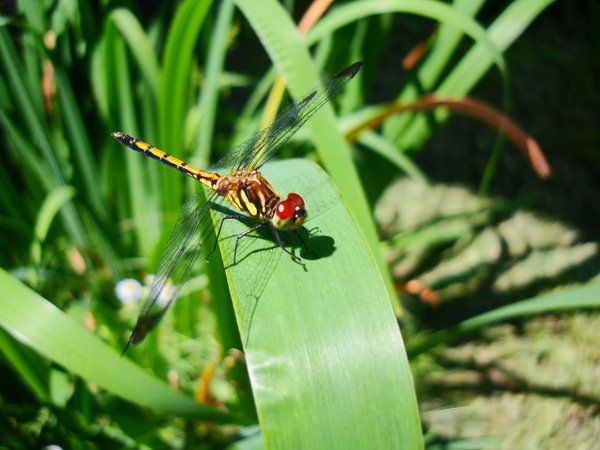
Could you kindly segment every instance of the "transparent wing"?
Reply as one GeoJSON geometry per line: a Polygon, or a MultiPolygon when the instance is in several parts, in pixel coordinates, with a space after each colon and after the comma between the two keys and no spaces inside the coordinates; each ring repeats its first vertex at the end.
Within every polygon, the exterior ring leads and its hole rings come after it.
{"type": "Polygon", "coordinates": [[[316,88],[312,90],[296,103],[292,103],[283,110],[269,126],[233,149],[212,168],[217,171],[233,168],[237,170],[242,169],[258,169],[275,154],[279,148],[291,138],[312,115],[326,103],[355,76],[362,66],[362,62],[357,62],[344,69],[316,88]]]}
{"type": "Polygon", "coordinates": [[[209,214],[211,204],[216,194],[204,190],[207,200],[199,193],[190,197],[186,202],[179,216],[175,227],[161,256],[159,266],[151,284],[148,296],[143,305],[142,310],[123,352],[124,353],[131,344],[139,343],[159,322],[176,299],[180,288],[189,277],[190,271],[199,254],[206,232],[211,225],[209,214]]]}
{"type": "MultiPolygon", "coordinates": [[[[207,198],[199,194],[191,197],[184,206],[160,260],[157,272],[151,284],[149,294],[143,305],[141,313],[131,334],[123,353],[128,349],[129,345],[139,343],[159,322],[177,297],[178,291],[189,276],[192,266],[199,254],[206,232],[211,226],[209,211],[218,195],[205,191],[207,198]]],[[[362,66],[362,62],[357,62],[344,69],[317,88],[311,91],[299,101],[290,105],[265,129],[235,148],[212,168],[216,171],[259,168],[320,108],[346,84],[355,76],[362,66]]]]}

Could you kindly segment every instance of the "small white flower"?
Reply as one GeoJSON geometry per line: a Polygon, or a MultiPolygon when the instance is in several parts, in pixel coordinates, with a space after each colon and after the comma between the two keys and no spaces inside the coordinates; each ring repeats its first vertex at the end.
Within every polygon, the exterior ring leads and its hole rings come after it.
{"type": "Polygon", "coordinates": [[[118,299],[124,304],[128,304],[137,302],[141,298],[143,290],[142,285],[138,281],[134,279],[129,278],[118,281],[115,287],[115,293],[118,299]]]}

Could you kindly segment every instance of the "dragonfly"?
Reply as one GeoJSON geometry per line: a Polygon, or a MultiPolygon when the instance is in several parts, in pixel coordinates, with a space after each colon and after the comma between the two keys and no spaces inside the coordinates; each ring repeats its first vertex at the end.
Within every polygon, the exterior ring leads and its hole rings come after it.
{"type": "Polygon", "coordinates": [[[236,265],[237,249],[240,239],[264,227],[269,227],[278,246],[306,270],[301,258],[286,248],[279,231],[295,233],[306,249],[306,244],[298,232],[308,216],[302,196],[291,192],[284,199],[258,171],[302,126],[308,119],[337,93],[359,72],[363,62],[357,62],[342,70],[304,96],[298,101],[287,106],[267,127],[236,147],[208,170],[199,169],[125,133],[117,132],[111,134],[122,145],[171,167],[201,183],[205,189],[205,194],[192,196],[185,204],[159,261],[159,265],[136,323],[122,354],[126,352],[130,345],[139,343],[155,328],[176,299],[179,290],[188,277],[205,239],[202,230],[208,227],[210,212],[220,197],[241,214],[226,214],[222,216],[214,246],[209,255],[215,250],[224,221],[230,219],[253,220],[256,224],[237,236],[235,245],[232,265],[236,265]]]}

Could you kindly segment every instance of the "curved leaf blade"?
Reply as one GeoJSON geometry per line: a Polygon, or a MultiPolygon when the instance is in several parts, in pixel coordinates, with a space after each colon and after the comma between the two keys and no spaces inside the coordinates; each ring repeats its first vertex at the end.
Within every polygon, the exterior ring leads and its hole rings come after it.
{"type": "Polygon", "coordinates": [[[46,357],[58,363],[72,372],[125,399],[149,408],[155,412],[170,413],[192,417],[203,421],[220,423],[231,422],[232,418],[223,413],[196,402],[179,392],[173,390],[125,358],[120,358],[115,350],[109,347],[54,306],[4,271],[0,269],[0,285],[4,294],[0,300],[0,325],[16,338],[46,357]]]}
{"type": "MultiPolygon", "coordinates": [[[[349,214],[331,182],[318,166],[302,160],[288,160],[266,165],[262,173],[272,184],[303,195],[308,209],[307,228],[319,227],[319,231],[305,238],[308,248],[320,255],[313,258],[291,234],[282,234],[282,238],[305,260],[306,272],[278,247],[268,230],[259,238],[246,237],[240,240],[236,265],[226,269],[235,310],[245,348],[245,353],[266,448],[401,448],[414,449],[422,447],[420,423],[412,380],[403,345],[384,282],[362,233],[349,214]]],[[[227,220],[223,226],[220,241],[225,264],[231,264],[237,235],[249,227],[236,221],[227,220]]]]}
{"type": "Polygon", "coordinates": [[[413,357],[441,343],[447,344],[479,329],[502,321],[539,314],[577,309],[600,308],[600,282],[592,281],[585,285],[560,292],[527,299],[486,312],[466,320],[454,327],[445,329],[413,340],[408,347],[409,354],[413,357]]]}

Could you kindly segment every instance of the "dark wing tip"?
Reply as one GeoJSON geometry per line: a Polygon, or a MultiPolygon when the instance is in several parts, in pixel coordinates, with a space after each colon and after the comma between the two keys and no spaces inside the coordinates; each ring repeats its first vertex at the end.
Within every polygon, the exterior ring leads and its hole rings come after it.
{"type": "Polygon", "coordinates": [[[359,72],[363,65],[363,61],[358,61],[343,69],[331,78],[344,78],[348,77],[349,81],[351,79],[359,72]]]}
{"type": "Polygon", "coordinates": [[[148,326],[146,320],[147,318],[142,315],[139,319],[130,335],[128,340],[121,353],[121,358],[125,354],[131,345],[135,345],[142,341],[148,333],[152,329],[154,325],[148,326]]]}
{"type": "Polygon", "coordinates": [[[132,343],[132,338],[130,337],[123,349],[122,349],[120,357],[122,358],[125,354],[129,348],[132,343]]]}

